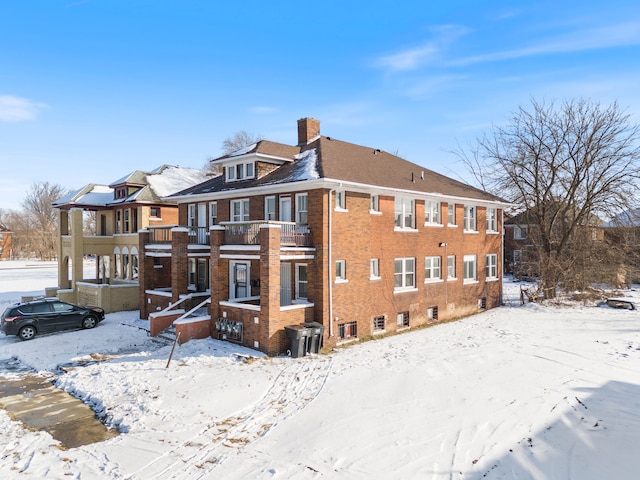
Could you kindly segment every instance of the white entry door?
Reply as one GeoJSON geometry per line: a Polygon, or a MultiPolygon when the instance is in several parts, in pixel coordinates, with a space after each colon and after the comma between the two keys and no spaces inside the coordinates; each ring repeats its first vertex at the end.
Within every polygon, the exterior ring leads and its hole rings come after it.
{"type": "Polygon", "coordinates": [[[292,205],[290,196],[281,196],[279,200],[280,205],[279,206],[279,220],[285,222],[291,222],[292,214],[291,216],[292,205]]]}
{"type": "Polygon", "coordinates": [[[292,280],[291,273],[292,275],[291,267],[291,263],[280,263],[280,305],[282,306],[291,305],[292,297],[292,280]]]}

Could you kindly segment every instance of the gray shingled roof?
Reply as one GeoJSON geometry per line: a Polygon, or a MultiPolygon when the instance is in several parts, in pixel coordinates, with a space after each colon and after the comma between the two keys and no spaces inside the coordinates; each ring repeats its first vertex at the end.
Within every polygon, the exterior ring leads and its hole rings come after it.
{"type": "MultiPolygon", "coordinates": [[[[304,147],[295,147],[262,140],[251,148],[243,150],[243,154],[258,153],[296,160],[290,163],[286,163],[268,174],[260,178],[225,183],[223,176],[216,177],[196,186],[178,192],[172,196],[198,195],[232,191],[240,189],[322,179],[328,179],[392,189],[414,191],[429,194],[438,194],[486,201],[508,203],[503,199],[383,151],[322,136],[304,147]],[[315,155],[303,153],[310,150],[315,150],[315,155]]],[[[221,163],[234,157],[233,153],[216,159],[213,163],[221,163]]]]}

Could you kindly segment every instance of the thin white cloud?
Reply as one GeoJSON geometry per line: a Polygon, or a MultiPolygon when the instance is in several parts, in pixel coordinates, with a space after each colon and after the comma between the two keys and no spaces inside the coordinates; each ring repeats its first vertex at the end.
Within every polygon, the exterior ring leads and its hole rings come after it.
{"type": "Polygon", "coordinates": [[[380,57],[373,62],[376,66],[394,71],[403,71],[414,70],[429,62],[436,60],[444,49],[454,40],[461,36],[466,34],[469,30],[463,27],[456,25],[442,25],[430,28],[433,35],[432,39],[419,46],[415,47],[389,55],[380,57]]]}
{"type": "Polygon", "coordinates": [[[47,106],[45,104],[34,102],[28,99],[10,95],[0,95],[0,121],[9,122],[15,122],[26,121],[35,119],[41,110],[47,106]]]}
{"type": "Polygon", "coordinates": [[[448,62],[452,66],[464,66],[473,64],[493,62],[540,55],[578,52],[608,48],[640,45],[640,21],[630,21],[618,24],[580,30],[564,35],[558,36],[524,48],[503,51],[468,57],[448,62]]]}

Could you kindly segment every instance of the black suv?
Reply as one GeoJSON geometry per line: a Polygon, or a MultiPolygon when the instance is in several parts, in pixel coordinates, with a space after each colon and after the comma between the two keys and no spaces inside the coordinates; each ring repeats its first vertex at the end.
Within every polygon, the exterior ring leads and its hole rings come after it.
{"type": "Polygon", "coordinates": [[[29,340],[38,334],[49,333],[63,330],[81,328],[89,329],[94,327],[104,319],[105,313],[103,309],[98,307],[84,307],[71,304],[55,299],[43,299],[18,304],[8,307],[2,315],[0,323],[0,327],[6,335],[16,335],[23,340],[29,340]]]}

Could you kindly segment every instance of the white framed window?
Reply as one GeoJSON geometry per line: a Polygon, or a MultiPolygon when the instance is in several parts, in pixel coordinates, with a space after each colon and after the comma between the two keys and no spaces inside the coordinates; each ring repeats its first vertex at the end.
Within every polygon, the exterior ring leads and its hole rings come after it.
{"type": "Polygon", "coordinates": [[[476,210],[475,206],[471,206],[465,205],[464,208],[464,231],[475,232],[476,230],[476,210]]]}
{"type": "Polygon", "coordinates": [[[394,262],[394,290],[399,291],[413,289],[415,288],[415,258],[397,258],[394,262]]]}
{"type": "Polygon", "coordinates": [[[522,263],[522,250],[513,250],[513,258],[512,256],[513,262],[514,264],[518,264],[522,263]]]}
{"type": "Polygon", "coordinates": [[[437,256],[430,256],[425,258],[425,282],[433,281],[441,279],[441,257],[437,256]]]}
{"type": "Polygon", "coordinates": [[[196,224],[196,204],[189,204],[188,207],[188,221],[187,225],[191,227],[195,226],[196,224]]]}
{"type": "Polygon", "coordinates": [[[255,174],[255,169],[254,162],[245,162],[243,163],[239,163],[225,167],[227,181],[233,181],[254,178],[255,174]]]}
{"type": "Polygon", "coordinates": [[[266,196],[265,199],[265,220],[276,220],[276,196],[266,196]]]}
{"type": "Polygon", "coordinates": [[[122,211],[120,210],[116,210],[116,213],[115,218],[116,216],[115,225],[115,233],[117,234],[122,233],[121,230],[122,226],[121,228],[122,220],[121,222],[122,211]]]}
{"type": "Polygon", "coordinates": [[[124,213],[124,227],[123,232],[126,233],[130,233],[130,210],[125,208],[124,213]]]}
{"type": "Polygon", "coordinates": [[[209,226],[212,226],[216,224],[218,215],[217,208],[217,202],[214,201],[209,203],[209,226]]]}
{"type": "Polygon", "coordinates": [[[464,283],[472,283],[477,281],[476,270],[477,272],[476,265],[476,255],[464,255],[464,283]]]}
{"type": "Polygon", "coordinates": [[[497,279],[497,254],[487,254],[486,257],[486,278],[492,280],[497,279]]]}
{"type": "Polygon", "coordinates": [[[497,212],[496,208],[492,208],[488,207],[486,210],[486,231],[494,233],[497,232],[497,212]]]}
{"type": "Polygon", "coordinates": [[[447,222],[449,226],[456,226],[455,209],[455,204],[451,203],[447,203],[447,222]]]}
{"type": "Polygon", "coordinates": [[[244,222],[249,221],[249,199],[242,199],[238,200],[231,200],[230,206],[231,214],[231,222],[244,222]]]}
{"type": "Polygon", "coordinates": [[[380,213],[379,200],[379,195],[371,195],[370,198],[370,212],[373,213],[380,213]]]}
{"type": "Polygon", "coordinates": [[[337,260],[335,266],[335,281],[338,282],[345,282],[347,281],[346,274],[346,261],[344,260],[337,260]]]}
{"type": "Polygon", "coordinates": [[[397,313],[397,326],[400,327],[409,327],[410,323],[409,322],[409,313],[410,312],[406,311],[405,312],[401,312],[397,313]]]}
{"type": "Polygon", "coordinates": [[[346,210],[346,192],[343,190],[336,190],[335,193],[335,209],[338,210],[346,210]]]}
{"type": "Polygon", "coordinates": [[[308,298],[308,285],[307,264],[298,264],[298,262],[295,266],[296,270],[296,299],[305,300],[308,298]]]}
{"type": "Polygon", "coordinates": [[[526,226],[515,226],[514,229],[514,239],[519,240],[526,239],[528,235],[528,227],[526,226]]]}
{"type": "Polygon", "coordinates": [[[370,259],[370,279],[379,279],[380,277],[379,264],[379,259],[377,258],[374,258],[370,259]]]}
{"type": "Polygon", "coordinates": [[[440,203],[435,201],[427,200],[425,203],[425,224],[434,225],[441,225],[440,216],[440,203]]]}
{"type": "Polygon", "coordinates": [[[308,193],[300,193],[295,195],[295,207],[296,223],[302,225],[308,224],[308,193]]]}
{"type": "Polygon", "coordinates": [[[395,227],[401,229],[415,229],[414,214],[414,200],[406,197],[395,197],[395,227]]]}
{"type": "Polygon", "coordinates": [[[447,278],[450,279],[455,279],[456,277],[456,273],[455,256],[451,255],[447,257],[447,278]]]}

